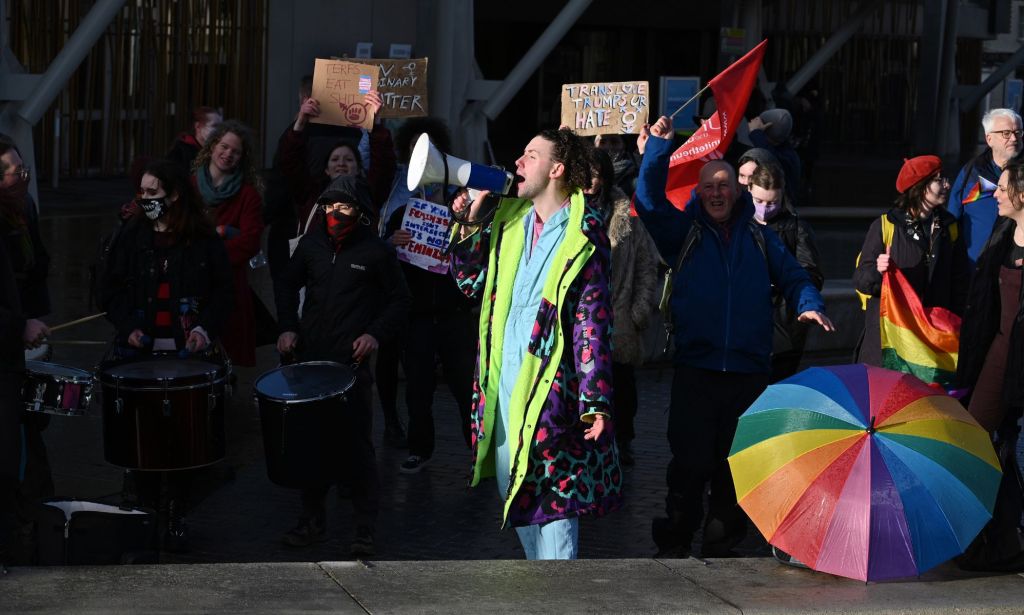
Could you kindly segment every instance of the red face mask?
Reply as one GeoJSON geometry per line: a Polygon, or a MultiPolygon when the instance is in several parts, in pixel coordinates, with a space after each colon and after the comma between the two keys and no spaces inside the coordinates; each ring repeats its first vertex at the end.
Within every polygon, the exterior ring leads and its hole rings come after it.
{"type": "Polygon", "coordinates": [[[358,223],[358,215],[346,215],[338,211],[330,213],[326,215],[326,228],[328,235],[334,244],[335,249],[339,249],[345,240],[355,229],[358,223]]]}

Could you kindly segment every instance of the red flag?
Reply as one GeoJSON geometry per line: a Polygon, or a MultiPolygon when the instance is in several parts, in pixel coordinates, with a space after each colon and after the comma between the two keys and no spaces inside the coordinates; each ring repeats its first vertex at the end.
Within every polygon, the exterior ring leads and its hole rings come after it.
{"type": "Polygon", "coordinates": [[[721,159],[735,136],[737,123],[744,121],[743,115],[764,56],[767,40],[764,40],[745,55],[711,80],[709,84],[717,107],[716,113],[701,126],[671,157],[665,196],[679,209],[684,209],[692,190],[698,182],[699,171],[708,160],[721,159]]]}

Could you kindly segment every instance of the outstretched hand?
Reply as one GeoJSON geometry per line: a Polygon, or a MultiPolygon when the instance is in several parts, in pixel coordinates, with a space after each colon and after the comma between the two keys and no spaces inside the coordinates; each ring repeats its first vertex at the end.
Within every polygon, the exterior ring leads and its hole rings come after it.
{"type": "Polygon", "coordinates": [[[815,322],[827,332],[832,332],[836,330],[832,321],[825,315],[817,311],[808,311],[801,313],[798,317],[799,322],[815,322]]]}
{"type": "Polygon", "coordinates": [[[584,431],[584,440],[596,440],[600,437],[604,430],[606,421],[603,415],[598,414],[594,417],[594,421],[591,426],[584,431]]]}

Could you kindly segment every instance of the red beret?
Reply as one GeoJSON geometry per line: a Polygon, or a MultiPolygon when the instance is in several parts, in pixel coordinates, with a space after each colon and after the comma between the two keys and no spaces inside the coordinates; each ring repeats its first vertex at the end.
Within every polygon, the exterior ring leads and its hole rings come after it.
{"type": "Polygon", "coordinates": [[[931,177],[941,170],[941,161],[939,157],[932,155],[924,155],[905,160],[896,180],[896,188],[899,193],[904,193],[907,189],[921,181],[931,177]]]}

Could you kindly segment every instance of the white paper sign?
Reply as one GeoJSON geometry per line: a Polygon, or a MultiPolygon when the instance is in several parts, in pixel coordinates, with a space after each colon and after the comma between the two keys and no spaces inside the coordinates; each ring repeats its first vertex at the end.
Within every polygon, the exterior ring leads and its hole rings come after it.
{"type": "Polygon", "coordinates": [[[442,274],[448,273],[449,260],[443,253],[447,246],[450,217],[448,209],[444,206],[421,199],[409,199],[402,222],[401,227],[412,235],[412,240],[407,245],[396,247],[399,260],[429,271],[442,274]]]}

